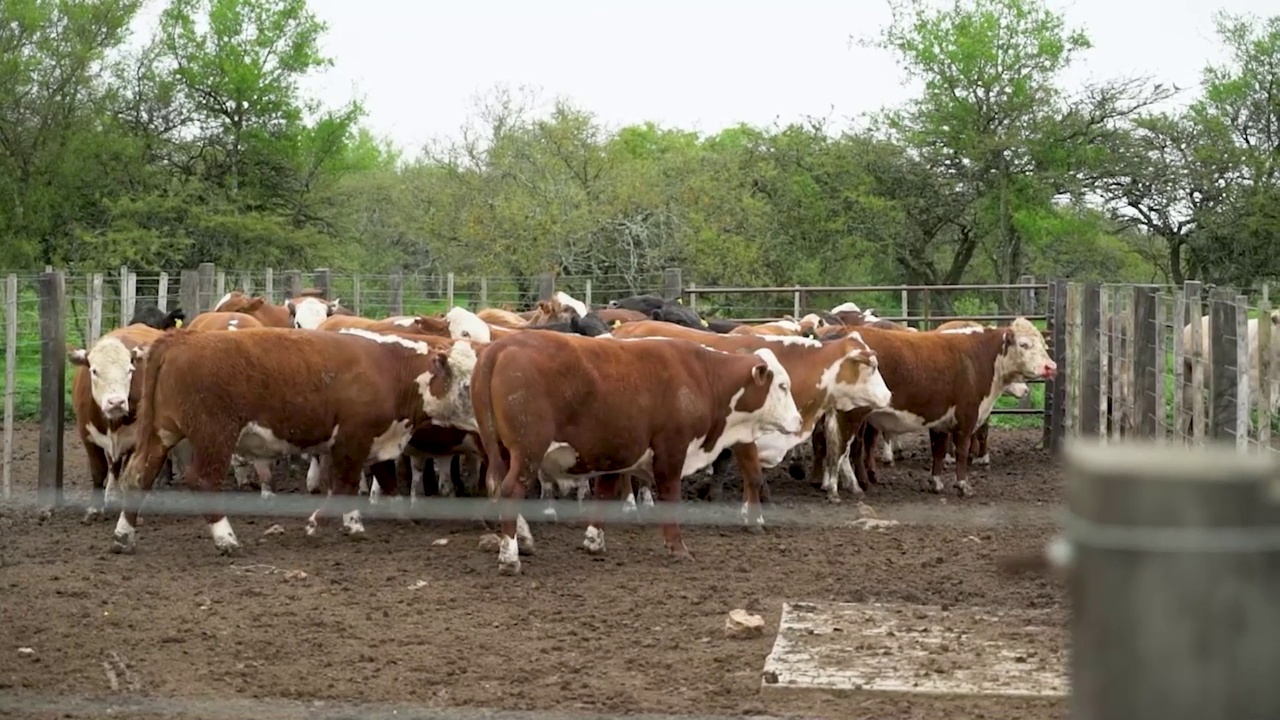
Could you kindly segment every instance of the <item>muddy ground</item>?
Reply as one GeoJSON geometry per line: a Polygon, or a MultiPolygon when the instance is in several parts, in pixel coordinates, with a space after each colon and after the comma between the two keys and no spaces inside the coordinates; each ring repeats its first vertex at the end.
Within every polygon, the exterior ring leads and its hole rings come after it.
{"type": "MultiPolygon", "coordinates": [[[[237,559],[217,556],[201,519],[145,515],[136,556],[110,554],[113,521],[83,526],[78,512],[64,511],[43,522],[29,508],[5,508],[0,526],[0,717],[299,717],[349,701],[449,708],[627,714],[816,716],[838,718],[1055,718],[1065,716],[1065,701],[896,695],[826,696],[760,693],[761,672],[785,600],[875,601],[1050,610],[1065,625],[1063,588],[1047,577],[1003,575],[996,566],[1001,555],[1039,551],[1053,530],[1049,507],[1061,499],[1062,473],[1039,447],[1040,431],[992,430],[993,468],[977,470],[975,498],[927,495],[914,488],[926,470],[927,437],[904,439],[896,467],[886,467],[866,500],[884,518],[924,505],[943,519],[874,531],[849,527],[772,527],[759,536],[736,528],[685,527],[685,539],[697,560],[679,563],[666,556],[656,526],[609,526],[607,556],[595,558],[581,550],[581,527],[534,524],[537,548],[517,578],[498,575],[495,553],[477,550],[478,529],[471,523],[369,522],[369,540],[353,541],[331,530],[308,540],[298,519],[284,519],[285,534],[263,536],[271,517],[232,518],[247,552],[237,559]],[[728,640],[721,633],[727,612],[741,606],[766,618],[763,638],[728,640]],[[1025,511],[1030,515],[997,527],[979,528],[945,519],[976,506],[1025,511]],[[127,704],[136,697],[201,702],[198,710],[147,715],[127,704]],[[62,703],[56,710],[32,710],[35,701],[62,703]]],[[[769,474],[773,502],[784,507],[826,506],[824,496],[783,469],[769,474]]],[[[16,428],[14,485],[26,496],[36,478],[36,428],[16,428]]],[[[71,497],[83,497],[89,480],[78,442],[67,434],[66,484],[71,497]]]]}

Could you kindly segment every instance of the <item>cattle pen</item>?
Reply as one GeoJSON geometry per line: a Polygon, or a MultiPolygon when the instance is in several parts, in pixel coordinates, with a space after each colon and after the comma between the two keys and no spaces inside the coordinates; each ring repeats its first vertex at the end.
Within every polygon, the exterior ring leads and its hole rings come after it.
{"type": "MultiPolygon", "coordinates": [[[[1060,451],[1078,444],[1225,447],[1256,464],[1222,471],[1252,477],[1273,458],[1278,339],[1266,288],[1251,294],[1220,288],[1106,284],[1024,278],[1017,284],[948,286],[711,287],[688,282],[679,270],[635,276],[484,278],[437,272],[224,271],[207,264],[191,270],[16,274],[5,277],[3,502],[0,506],[0,624],[11,629],[11,647],[0,648],[0,716],[229,718],[734,717],[1063,717],[1074,686],[1100,687],[1096,671],[1072,667],[1067,647],[1088,636],[1091,658],[1106,655],[1107,645],[1073,621],[1060,576],[1010,569],[1039,556],[1059,531],[1064,504],[1081,514],[1108,465],[1077,463],[1078,489],[1068,502],[1071,467],[1060,451]],[[919,493],[915,481],[929,474],[928,437],[902,437],[894,461],[864,496],[831,505],[798,460],[770,472],[765,532],[747,533],[738,520],[740,474],[688,476],[679,515],[696,559],[682,563],[666,557],[657,536],[662,505],[633,517],[611,511],[608,554],[588,555],[581,548],[582,505],[557,499],[557,522],[545,521],[543,500],[524,501],[539,546],[520,577],[500,577],[473,521],[486,504],[475,498],[434,498],[405,507],[365,506],[374,522],[364,543],[331,533],[305,538],[299,526],[318,501],[289,467],[270,507],[252,493],[225,492],[224,506],[243,525],[245,557],[214,555],[198,518],[209,507],[199,495],[158,488],[144,507],[137,555],[110,555],[111,522],[81,523],[89,480],[70,408],[67,344],[85,348],[146,305],[184,309],[188,321],[235,289],[277,302],[312,289],[366,317],[443,312],[454,306],[523,309],[562,290],[594,307],[625,296],[650,292],[709,316],[762,322],[854,303],[924,332],[954,318],[999,324],[1021,315],[1041,328],[1060,373],[1020,400],[1000,398],[992,425],[990,466],[978,469],[976,497],[919,493]],[[760,625],[725,620],[732,610],[759,617],[760,625]]],[[[1108,687],[1084,717],[1120,717],[1121,691],[1108,687]]],[[[1147,597],[1124,599],[1094,584],[1092,602],[1141,604],[1147,597]]],[[[1257,693],[1257,717],[1275,709],[1257,693]]],[[[1178,676],[1195,688],[1208,681],[1193,674],[1178,676]]],[[[1110,561],[1095,553],[1087,561],[1095,570],[1110,561]]]]}

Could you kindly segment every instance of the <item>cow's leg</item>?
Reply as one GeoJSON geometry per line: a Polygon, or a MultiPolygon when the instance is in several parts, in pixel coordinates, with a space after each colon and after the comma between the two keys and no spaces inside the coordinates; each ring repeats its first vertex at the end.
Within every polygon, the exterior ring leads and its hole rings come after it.
{"type": "Polygon", "coordinates": [[[313,455],[303,455],[308,461],[308,470],[306,476],[306,491],[310,494],[315,494],[320,492],[321,488],[321,478],[320,457],[313,455]]]}
{"type": "Polygon", "coordinates": [[[815,489],[822,489],[824,476],[824,465],[828,447],[826,432],[825,428],[829,417],[834,414],[834,411],[826,413],[817,419],[810,441],[812,453],[811,464],[811,469],[808,476],[810,486],[815,489]]]}
{"type": "MultiPolygon", "coordinates": [[[[654,478],[658,501],[666,504],[674,510],[681,500],[681,485],[683,465],[685,460],[686,451],[683,447],[670,449],[659,448],[655,451],[653,460],[654,478]]],[[[671,520],[661,524],[666,546],[673,556],[679,559],[694,559],[683,541],[678,522],[671,520]]]]}
{"type": "MultiPolygon", "coordinates": [[[[314,536],[320,524],[327,521],[329,500],[335,495],[352,499],[359,496],[358,489],[363,473],[364,460],[368,457],[369,451],[368,443],[362,446],[354,443],[336,444],[322,457],[331,491],[308,519],[304,530],[307,536],[314,536]]],[[[350,537],[359,538],[365,537],[365,528],[358,508],[353,508],[342,514],[343,529],[350,537]]]]}
{"type": "Polygon", "coordinates": [[[740,517],[747,529],[753,532],[762,532],[764,523],[760,499],[760,483],[762,472],[759,459],[758,447],[754,442],[734,445],[732,451],[743,479],[743,505],[740,511],[740,517]]]}
{"type": "Polygon", "coordinates": [[[617,484],[617,493],[622,499],[622,512],[626,515],[636,515],[638,518],[638,510],[636,500],[636,495],[634,489],[635,484],[630,474],[622,474],[617,484]]]}
{"type": "Polygon", "coordinates": [[[931,474],[929,478],[921,480],[921,490],[940,493],[944,486],[941,476],[944,470],[944,462],[947,440],[950,435],[950,431],[938,431],[930,429],[929,434],[932,455],[931,474]]]}
{"type": "Polygon", "coordinates": [[[892,465],[895,461],[895,450],[893,438],[885,434],[879,447],[879,460],[887,465],[892,465]]]}
{"type": "Polygon", "coordinates": [[[956,438],[954,430],[953,432],[947,434],[945,441],[944,462],[944,466],[953,466],[955,461],[954,454],[954,448],[956,444],[956,438]]]}
{"type": "Polygon", "coordinates": [[[92,487],[89,505],[82,521],[86,523],[105,518],[108,512],[105,489],[108,480],[111,473],[105,452],[99,447],[90,443],[85,443],[85,450],[88,457],[92,487]]]}
{"type": "Polygon", "coordinates": [[[558,516],[554,506],[554,501],[558,487],[558,483],[541,472],[538,473],[539,492],[540,500],[547,504],[542,513],[545,517],[553,521],[557,520],[558,516]]]}
{"type": "Polygon", "coordinates": [[[399,491],[397,467],[396,459],[373,462],[369,469],[376,483],[382,488],[384,494],[388,496],[395,511],[402,521],[406,519],[402,496],[399,491]]]}
{"type": "Polygon", "coordinates": [[[430,459],[437,481],[438,494],[442,497],[458,497],[458,484],[453,472],[452,456],[449,457],[436,457],[430,459]]]}
{"type": "MultiPolygon", "coordinates": [[[[136,547],[136,543],[139,508],[146,495],[151,489],[169,451],[158,438],[152,438],[149,453],[143,454],[140,447],[134,451],[118,482],[120,493],[121,510],[114,533],[113,553],[133,553],[136,547]]],[[[187,472],[183,476],[187,478],[193,477],[187,472]]]]}
{"type": "MultiPolygon", "coordinates": [[[[230,465],[235,439],[231,438],[230,442],[202,444],[193,448],[192,462],[188,469],[192,484],[211,501],[221,498],[221,486],[230,465]]],[[[212,511],[204,515],[217,551],[225,555],[233,555],[238,553],[241,547],[229,521],[223,512],[212,511]]]]}
{"type": "Polygon", "coordinates": [[[990,466],[990,458],[988,441],[989,425],[989,421],[982,424],[975,432],[972,437],[971,446],[970,463],[975,466],[990,466]]]}
{"type": "Polygon", "coordinates": [[[463,474],[461,453],[455,453],[449,457],[449,475],[452,492],[454,496],[461,496],[463,492],[464,481],[463,474]]]}
{"type": "MultiPolygon", "coordinates": [[[[602,554],[605,550],[605,542],[603,528],[603,502],[595,507],[588,522],[582,547],[589,553],[594,554],[602,554]]],[[[595,481],[595,492],[597,499],[603,501],[613,499],[616,495],[620,476],[615,474],[608,474],[597,477],[595,481]]]]}
{"type": "Polygon", "coordinates": [[[537,465],[530,463],[531,467],[525,467],[525,460],[518,451],[512,451],[505,475],[499,482],[496,476],[496,471],[500,464],[495,462],[492,452],[489,457],[490,467],[490,482],[496,486],[500,481],[499,492],[501,538],[498,556],[499,572],[503,574],[518,574],[521,570],[520,551],[518,537],[518,522],[523,519],[515,510],[515,501],[523,500],[527,492],[527,484],[526,477],[536,480],[539,475],[537,465]]]}
{"type": "Polygon", "coordinates": [[[260,497],[264,500],[269,500],[275,497],[272,487],[272,479],[271,460],[261,459],[256,459],[251,463],[256,473],[260,490],[260,497]]]}
{"type": "Polygon", "coordinates": [[[960,496],[970,496],[974,494],[974,490],[968,479],[969,463],[969,452],[974,430],[972,424],[960,423],[960,431],[956,443],[956,489],[960,496]]]}
{"type": "Polygon", "coordinates": [[[823,420],[825,452],[821,456],[822,467],[820,488],[826,493],[829,501],[834,503],[840,502],[838,484],[839,465],[841,457],[847,450],[850,438],[842,435],[842,423],[840,417],[844,413],[836,412],[828,412],[823,420]]]}

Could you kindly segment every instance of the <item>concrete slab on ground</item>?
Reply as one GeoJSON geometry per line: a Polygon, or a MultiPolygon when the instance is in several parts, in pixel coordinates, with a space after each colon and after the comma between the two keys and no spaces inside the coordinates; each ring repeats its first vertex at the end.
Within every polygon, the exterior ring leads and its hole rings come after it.
{"type": "Polygon", "coordinates": [[[887,604],[785,602],[775,643],[764,664],[762,686],[764,690],[867,691],[960,695],[1063,696],[1068,694],[1065,634],[1059,614],[1042,611],[887,604]]]}

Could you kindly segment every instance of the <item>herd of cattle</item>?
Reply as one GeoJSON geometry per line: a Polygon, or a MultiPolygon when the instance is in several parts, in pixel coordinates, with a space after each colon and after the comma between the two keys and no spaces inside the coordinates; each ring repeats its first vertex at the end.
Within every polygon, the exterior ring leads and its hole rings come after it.
{"type": "MultiPolygon", "coordinates": [[[[233,291],[185,325],[183,312],[144,308],[129,325],[106,334],[87,349],[70,348],[76,426],[89,459],[94,490],[87,521],[120,504],[113,549],[131,553],[135,547],[140,503],[162,472],[180,473],[189,487],[217,493],[231,468],[254,468],[262,495],[272,494],[270,460],[303,454],[308,460],[307,490],[328,493],[305,527],[311,535],[327,517],[328,496],[356,496],[367,481],[371,501],[407,492],[411,500],[425,494],[425,476],[436,476],[437,492],[517,500],[537,482],[543,498],[568,492],[627,504],[680,501],[682,477],[735,461],[743,477],[742,521],[752,529],[762,526],[763,469],[775,467],[806,441],[813,447],[813,477],[832,502],[876,484],[876,457],[892,462],[892,436],[928,430],[932,448],[932,470],[922,489],[942,492],[944,464],[955,462],[955,491],[970,495],[969,465],[989,462],[986,438],[988,416],[1000,394],[1025,395],[1026,381],[1056,377],[1042,332],[1022,317],[1001,328],[961,320],[921,333],[848,303],[800,318],[753,325],[702,317],[679,302],[641,294],[592,308],[561,292],[527,312],[455,307],[440,316],[361,317],[312,291],[281,304],[233,291]],[[462,461],[474,467],[475,489],[460,481],[462,461]]],[[[500,501],[499,570],[516,573],[533,540],[525,520],[500,501]]],[[[230,554],[240,547],[227,516],[212,511],[205,518],[217,549],[230,554]]],[[[604,552],[603,518],[591,518],[583,545],[592,553],[604,552]]],[[[677,556],[688,556],[677,523],[661,525],[666,545],[677,556]]],[[[342,513],[342,528],[349,534],[365,533],[359,510],[342,513]]]]}

